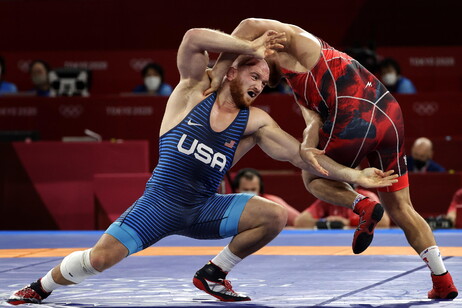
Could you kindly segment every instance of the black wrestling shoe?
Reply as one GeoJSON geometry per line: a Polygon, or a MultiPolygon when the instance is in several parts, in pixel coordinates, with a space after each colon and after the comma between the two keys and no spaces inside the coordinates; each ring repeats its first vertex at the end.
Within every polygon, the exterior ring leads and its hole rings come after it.
{"type": "Polygon", "coordinates": [[[193,279],[193,284],[199,289],[215,297],[221,301],[229,302],[240,301],[250,301],[250,298],[241,294],[235,292],[232,288],[230,281],[225,280],[227,273],[223,271],[217,266],[211,262],[210,262],[204,266],[204,267],[197,271],[193,279]]]}
{"type": "Polygon", "coordinates": [[[28,303],[41,304],[42,300],[48,297],[52,293],[44,291],[41,285],[40,279],[34,282],[27,286],[13,293],[6,302],[12,305],[18,305],[28,303]]]}

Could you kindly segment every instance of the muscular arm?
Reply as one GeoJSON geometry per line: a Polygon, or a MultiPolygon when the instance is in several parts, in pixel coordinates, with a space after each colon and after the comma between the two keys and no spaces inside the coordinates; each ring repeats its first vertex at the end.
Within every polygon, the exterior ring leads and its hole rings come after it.
{"type": "MultiPolygon", "coordinates": [[[[284,44],[286,46],[290,45],[290,41],[295,32],[298,27],[291,25],[282,23],[276,20],[264,19],[249,18],[240,22],[231,35],[238,38],[251,41],[259,37],[269,30],[273,30],[281,33],[285,33],[286,41],[284,44]]],[[[218,88],[219,84],[225,75],[228,69],[233,63],[237,56],[236,54],[222,53],[218,58],[210,74],[212,79],[211,89],[206,92],[211,93],[218,88]]]]}
{"type": "Polygon", "coordinates": [[[241,140],[235,154],[233,164],[237,163],[238,160],[254,146],[258,144],[263,151],[272,158],[276,160],[289,162],[301,169],[305,169],[309,167],[300,157],[300,142],[280,128],[278,124],[265,112],[257,108],[251,107],[251,115],[249,122],[251,133],[242,139],[241,140]]]}
{"type": "Polygon", "coordinates": [[[208,56],[206,51],[221,53],[242,54],[250,55],[262,58],[264,55],[264,46],[258,44],[259,42],[252,42],[245,40],[239,39],[230,35],[218,31],[207,29],[201,29],[197,28],[188,30],[184,36],[178,51],[177,63],[180,74],[181,80],[189,79],[195,81],[202,81],[208,62],[208,56]]]}
{"type": "Polygon", "coordinates": [[[309,164],[306,163],[301,159],[299,151],[300,145],[299,141],[279,127],[275,121],[271,119],[272,122],[260,128],[256,134],[256,142],[264,152],[272,158],[281,161],[287,161],[291,163],[295,166],[301,169],[305,169],[309,168],[309,164]]]}

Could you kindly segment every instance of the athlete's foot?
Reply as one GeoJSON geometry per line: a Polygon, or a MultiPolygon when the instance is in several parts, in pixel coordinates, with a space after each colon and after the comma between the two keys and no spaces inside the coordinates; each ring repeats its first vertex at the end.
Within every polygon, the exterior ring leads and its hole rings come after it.
{"type": "Polygon", "coordinates": [[[357,203],[355,207],[354,212],[360,215],[359,224],[355,231],[352,246],[353,251],[355,254],[359,254],[366,250],[372,242],[374,234],[374,230],[378,222],[382,219],[384,212],[383,207],[378,203],[369,199],[370,198],[365,198],[357,203]]]}
{"type": "Polygon", "coordinates": [[[241,301],[250,301],[250,298],[241,294],[236,293],[232,288],[231,284],[226,278],[227,273],[221,270],[221,268],[210,262],[204,266],[204,267],[197,271],[193,279],[193,284],[199,289],[213,296],[222,301],[228,302],[241,301]]]}
{"type": "Polygon", "coordinates": [[[44,291],[41,285],[40,278],[38,281],[34,282],[27,286],[15,292],[11,295],[7,301],[9,304],[14,305],[27,304],[25,303],[41,304],[42,300],[48,297],[52,293],[44,291]]]}
{"type": "Polygon", "coordinates": [[[455,299],[458,295],[458,291],[453,282],[451,275],[447,272],[442,275],[431,275],[433,283],[433,288],[428,293],[428,299],[455,299]]]}

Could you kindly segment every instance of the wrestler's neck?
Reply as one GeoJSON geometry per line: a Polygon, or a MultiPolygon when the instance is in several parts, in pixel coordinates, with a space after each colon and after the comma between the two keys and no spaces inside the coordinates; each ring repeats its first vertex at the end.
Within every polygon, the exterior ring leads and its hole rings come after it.
{"type": "Polygon", "coordinates": [[[219,90],[215,104],[216,107],[219,112],[234,114],[238,112],[240,110],[237,106],[232,97],[229,85],[229,83],[225,83],[219,90]]]}

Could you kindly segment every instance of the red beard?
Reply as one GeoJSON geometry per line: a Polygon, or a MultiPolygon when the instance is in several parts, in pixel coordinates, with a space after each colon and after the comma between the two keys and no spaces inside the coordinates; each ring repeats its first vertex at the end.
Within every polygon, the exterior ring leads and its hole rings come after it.
{"type": "Polygon", "coordinates": [[[233,100],[236,106],[240,109],[246,108],[250,106],[251,102],[246,102],[243,90],[242,89],[242,85],[241,81],[236,78],[230,82],[230,92],[233,100]]]}

